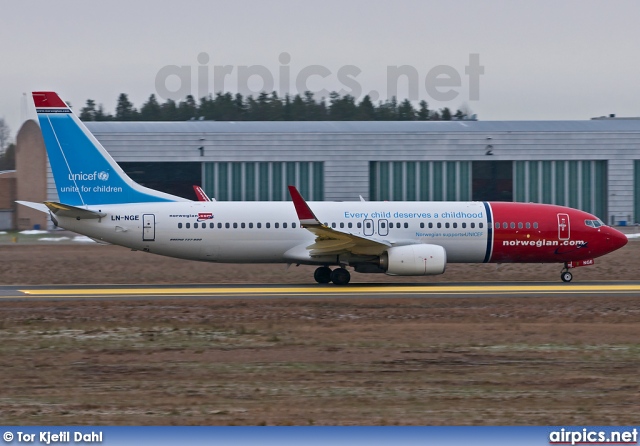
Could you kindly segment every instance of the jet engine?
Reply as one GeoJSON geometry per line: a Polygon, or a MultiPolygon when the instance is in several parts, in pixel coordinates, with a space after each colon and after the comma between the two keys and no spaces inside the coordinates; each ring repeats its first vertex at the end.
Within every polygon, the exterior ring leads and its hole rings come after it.
{"type": "Polygon", "coordinates": [[[429,244],[413,244],[411,245],[392,247],[380,256],[380,267],[388,275],[408,276],[431,275],[438,275],[444,273],[446,266],[446,250],[441,246],[429,244]]]}

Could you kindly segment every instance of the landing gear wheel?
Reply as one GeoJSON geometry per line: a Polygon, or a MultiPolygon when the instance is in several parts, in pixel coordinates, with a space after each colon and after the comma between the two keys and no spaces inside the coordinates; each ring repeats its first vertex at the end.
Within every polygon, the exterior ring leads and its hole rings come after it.
{"type": "Polygon", "coordinates": [[[314,279],[315,279],[317,283],[324,284],[331,282],[331,278],[332,270],[328,267],[324,266],[326,267],[320,267],[315,270],[314,275],[314,279]]]}
{"type": "Polygon", "coordinates": [[[350,273],[346,269],[342,268],[337,268],[331,272],[331,281],[336,285],[345,285],[349,283],[350,279],[350,273]]]}
{"type": "Polygon", "coordinates": [[[572,273],[568,271],[565,271],[561,273],[561,280],[564,282],[571,282],[572,278],[572,273]]]}

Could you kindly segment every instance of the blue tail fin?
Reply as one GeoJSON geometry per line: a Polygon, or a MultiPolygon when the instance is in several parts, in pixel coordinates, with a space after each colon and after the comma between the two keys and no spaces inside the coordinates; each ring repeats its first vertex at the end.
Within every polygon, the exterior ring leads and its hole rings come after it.
{"type": "Polygon", "coordinates": [[[104,148],[55,92],[33,92],[33,97],[49,160],[56,185],[60,201],[66,204],[76,206],[149,202],[188,201],[186,199],[144,187],[131,180],[112,158],[104,148]]]}

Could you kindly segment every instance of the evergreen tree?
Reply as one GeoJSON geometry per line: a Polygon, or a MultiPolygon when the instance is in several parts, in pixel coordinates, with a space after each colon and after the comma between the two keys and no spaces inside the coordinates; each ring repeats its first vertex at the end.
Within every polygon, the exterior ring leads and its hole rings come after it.
{"type": "Polygon", "coordinates": [[[162,120],[167,121],[175,121],[179,120],[177,105],[175,101],[171,99],[167,99],[167,101],[160,106],[162,120]]]}
{"type": "Polygon", "coordinates": [[[446,107],[441,110],[441,119],[445,121],[450,121],[452,118],[451,112],[449,108],[447,107],[446,107]]]}
{"type": "Polygon", "coordinates": [[[308,109],[308,105],[302,98],[298,93],[294,98],[291,107],[291,112],[292,120],[297,121],[306,121],[308,116],[312,113],[308,109]]]}
{"type": "Polygon", "coordinates": [[[358,105],[358,120],[368,121],[376,119],[376,112],[374,104],[373,104],[369,95],[366,95],[363,99],[358,105]]]}
{"type": "Polygon", "coordinates": [[[357,116],[358,108],[355,103],[355,98],[348,94],[342,97],[336,92],[330,92],[329,119],[337,121],[356,120],[357,116]]]}
{"type": "Polygon", "coordinates": [[[119,96],[116,108],[116,112],[115,119],[121,121],[131,121],[135,120],[137,116],[137,112],[133,105],[129,100],[127,95],[122,92],[119,96]]]}
{"type": "Polygon", "coordinates": [[[411,103],[408,99],[405,99],[398,108],[398,120],[408,121],[412,121],[416,119],[416,112],[411,103]]]}
{"type": "Polygon", "coordinates": [[[425,121],[429,119],[429,114],[428,105],[426,101],[425,100],[421,100],[419,104],[420,108],[417,114],[417,119],[423,121],[425,121]]]}
{"type": "Polygon", "coordinates": [[[376,115],[378,120],[398,120],[398,110],[396,97],[394,96],[391,101],[387,100],[384,103],[380,102],[376,110],[376,115]]]}
{"type": "Polygon", "coordinates": [[[283,120],[288,121],[294,120],[292,118],[292,104],[291,99],[289,94],[287,93],[285,96],[285,98],[283,106],[283,120]]]}
{"type": "Polygon", "coordinates": [[[159,103],[158,103],[154,94],[151,94],[147,102],[143,104],[140,110],[140,119],[144,121],[159,121],[161,117],[161,108],[159,103]]]}
{"type": "Polygon", "coordinates": [[[80,114],[79,119],[83,121],[96,121],[96,105],[94,100],[88,99],[86,102],[86,106],[82,108],[80,114]]]}
{"type": "Polygon", "coordinates": [[[177,112],[179,119],[184,121],[196,119],[198,116],[198,109],[194,98],[192,95],[188,95],[185,99],[186,100],[179,103],[177,112]]]}
{"type": "Polygon", "coordinates": [[[16,147],[15,144],[9,144],[3,154],[0,154],[0,171],[9,170],[15,170],[15,151],[16,147]]]}

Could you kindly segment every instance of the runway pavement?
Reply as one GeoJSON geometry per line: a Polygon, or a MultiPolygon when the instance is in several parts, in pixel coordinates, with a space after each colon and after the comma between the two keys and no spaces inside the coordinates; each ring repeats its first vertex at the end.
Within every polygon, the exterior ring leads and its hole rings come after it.
{"type": "Polygon", "coordinates": [[[505,297],[540,296],[613,295],[640,296],[640,282],[606,282],[562,283],[538,282],[534,283],[476,283],[426,284],[352,284],[344,286],[308,284],[292,285],[175,285],[138,286],[134,285],[84,285],[72,286],[66,285],[44,286],[0,286],[0,299],[24,300],[43,299],[128,299],[133,298],[155,299],[181,297],[214,298],[254,298],[277,297],[305,298],[310,297],[378,298],[411,297],[431,298],[436,297],[481,297],[500,296],[505,297]]]}

